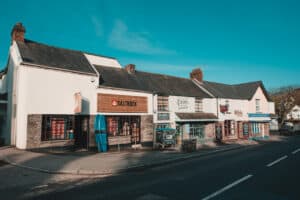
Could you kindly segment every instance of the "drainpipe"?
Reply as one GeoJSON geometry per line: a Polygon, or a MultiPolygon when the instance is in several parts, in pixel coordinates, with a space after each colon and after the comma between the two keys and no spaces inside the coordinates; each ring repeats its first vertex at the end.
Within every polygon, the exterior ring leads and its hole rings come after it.
{"type": "Polygon", "coordinates": [[[217,116],[219,119],[219,99],[217,95],[216,100],[217,112],[217,116]]]}
{"type": "Polygon", "coordinates": [[[153,92],[152,97],[152,104],[153,120],[153,149],[155,149],[156,139],[156,134],[154,120],[156,112],[157,113],[155,101],[155,97],[157,100],[157,93],[155,92],[153,92]]]}

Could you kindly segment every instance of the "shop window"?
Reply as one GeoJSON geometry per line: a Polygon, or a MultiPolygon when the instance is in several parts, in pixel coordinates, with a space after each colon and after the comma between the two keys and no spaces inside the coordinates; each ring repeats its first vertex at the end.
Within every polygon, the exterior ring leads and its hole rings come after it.
{"type": "Polygon", "coordinates": [[[243,126],[243,135],[248,135],[249,133],[249,124],[248,123],[244,123],[243,126]]]}
{"type": "Polygon", "coordinates": [[[156,128],[159,129],[170,128],[170,124],[168,123],[160,123],[156,125],[156,128]]]}
{"type": "Polygon", "coordinates": [[[168,111],[169,109],[169,107],[168,96],[159,96],[157,97],[158,107],[158,111],[168,111]]]}
{"type": "Polygon", "coordinates": [[[107,126],[107,130],[108,136],[112,137],[115,136],[127,136],[131,135],[133,137],[137,137],[139,140],[140,130],[140,117],[136,116],[108,116],[107,118],[106,116],[107,126]]]}
{"type": "Polygon", "coordinates": [[[158,113],[157,116],[157,120],[169,120],[170,118],[169,113],[158,113]]]}
{"type": "Polygon", "coordinates": [[[203,102],[201,98],[195,98],[195,112],[203,112],[203,102]]]}
{"type": "Polygon", "coordinates": [[[260,124],[258,123],[252,123],[252,133],[255,134],[259,134],[261,132],[260,128],[260,124]]]}
{"type": "Polygon", "coordinates": [[[53,140],[60,140],[69,139],[69,135],[68,133],[72,131],[74,129],[73,124],[74,126],[74,120],[73,116],[60,116],[48,115],[44,115],[42,121],[42,138],[41,136],[42,141],[53,140]]]}
{"type": "Polygon", "coordinates": [[[226,136],[235,135],[235,122],[232,120],[225,120],[224,123],[225,134],[226,136]]]}
{"type": "Polygon", "coordinates": [[[190,123],[190,136],[193,138],[204,139],[205,137],[204,129],[204,125],[203,124],[199,124],[195,123],[197,124],[192,123],[191,125],[190,123]]]}
{"type": "Polygon", "coordinates": [[[255,101],[256,107],[256,112],[260,112],[260,99],[256,99],[255,101]]]}

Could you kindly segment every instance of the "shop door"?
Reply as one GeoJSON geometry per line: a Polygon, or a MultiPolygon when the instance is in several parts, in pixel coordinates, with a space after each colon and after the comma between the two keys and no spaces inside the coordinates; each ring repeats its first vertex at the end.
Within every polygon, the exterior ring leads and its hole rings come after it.
{"type": "Polygon", "coordinates": [[[81,148],[88,149],[88,145],[89,127],[89,117],[87,116],[76,116],[75,119],[76,128],[75,129],[75,144],[77,148],[81,148]]]}
{"type": "Polygon", "coordinates": [[[140,117],[132,117],[130,121],[132,122],[130,122],[131,128],[131,143],[134,144],[140,144],[141,141],[140,136],[140,117]]]}

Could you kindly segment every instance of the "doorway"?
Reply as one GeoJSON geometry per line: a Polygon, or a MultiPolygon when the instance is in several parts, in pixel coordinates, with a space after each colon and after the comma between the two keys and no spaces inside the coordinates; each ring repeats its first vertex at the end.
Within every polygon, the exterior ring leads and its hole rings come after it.
{"type": "Polygon", "coordinates": [[[89,116],[77,115],[79,116],[75,116],[75,144],[76,148],[83,149],[88,149],[89,131],[89,116]]]}

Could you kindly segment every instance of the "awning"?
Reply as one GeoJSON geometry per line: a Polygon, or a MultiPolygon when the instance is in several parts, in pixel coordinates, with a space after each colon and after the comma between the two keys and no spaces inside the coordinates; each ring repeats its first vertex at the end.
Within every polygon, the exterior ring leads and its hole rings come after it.
{"type": "Polygon", "coordinates": [[[269,122],[271,120],[270,115],[271,114],[265,113],[248,113],[248,120],[251,122],[269,122]]]}
{"type": "Polygon", "coordinates": [[[201,121],[203,122],[218,121],[218,120],[217,116],[212,113],[196,112],[198,113],[175,113],[177,117],[176,118],[175,120],[178,122],[186,122],[188,121],[193,122],[201,121]]]}

